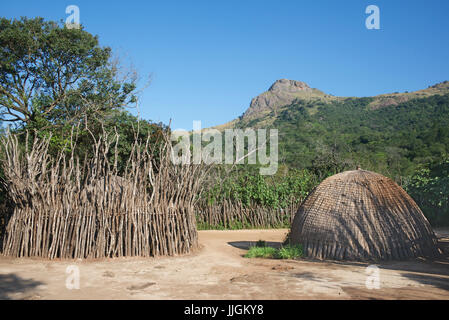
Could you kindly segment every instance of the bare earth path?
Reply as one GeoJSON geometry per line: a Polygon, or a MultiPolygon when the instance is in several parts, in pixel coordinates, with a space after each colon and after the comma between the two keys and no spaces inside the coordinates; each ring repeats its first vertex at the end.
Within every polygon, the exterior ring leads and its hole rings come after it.
{"type": "MultiPolygon", "coordinates": [[[[380,269],[380,289],[367,289],[365,283],[367,277],[366,264],[310,261],[306,260],[287,260],[247,259],[242,257],[250,243],[262,239],[275,246],[281,244],[288,230],[274,230],[206,231],[199,231],[201,249],[191,255],[185,256],[144,259],[140,258],[131,258],[83,261],[47,261],[39,259],[14,259],[0,256],[0,299],[260,299],[449,299],[449,260],[434,262],[411,262],[389,263],[378,265],[380,269]],[[80,273],[80,288],[71,290],[66,288],[66,268],[71,265],[78,266],[80,273]]],[[[442,232],[444,236],[449,237],[448,233],[442,232]]]]}

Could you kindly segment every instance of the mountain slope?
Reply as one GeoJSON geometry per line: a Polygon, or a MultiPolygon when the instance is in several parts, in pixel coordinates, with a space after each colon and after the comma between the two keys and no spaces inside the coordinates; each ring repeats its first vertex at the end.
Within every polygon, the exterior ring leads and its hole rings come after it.
{"type": "MultiPolygon", "coordinates": [[[[298,102],[319,105],[323,103],[328,103],[342,101],[352,97],[339,97],[327,94],[317,89],[311,87],[304,82],[293,80],[281,79],[275,81],[269,89],[251,100],[249,108],[238,118],[224,124],[213,127],[222,130],[235,127],[242,127],[242,125],[251,121],[252,125],[270,125],[274,120],[267,117],[271,112],[274,112],[270,115],[276,117],[278,113],[290,105],[298,102]]],[[[383,94],[373,97],[368,107],[371,109],[376,109],[391,106],[395,106],[413,99],[429,97],[435,95],[443,95],[449,93],[449,81],[445,81],[421,90],[411,92],[383,94]]]]}
{"type": "Polygon", "coordinates": [[[249,107],[241,117],[224,124],[213,127],[220,130],[236,127],[242,120],[245,122],[256,119],[261,119],[269,113],[273,111],[276,116],[278,110],[285,106],[289,105],[296,101],[323,102],[338,100],[339,98],[325,93],[317,89],[311,87],[304,82],[293,80],[281,79],[274,82],[269,89],[256,97],[252,99],[249,107]]]}
{"type": "Polygon", "coordinates": [[[256,117],[262,113],[269,111],[275,111],[280,107],[290,104],[297,100],[310,101],[330,101],[336,99],[331,96],[324,93],[317,89],[311,88],[305,83],[300,81],[282,79],[276,81],[269,89],[269,90],[252,99],[250,106],[247,111],[243,114],[243,118],[247,119],[251,119],[256,117]]]}
{"type": "Polygon", "coordinates": [[[436,162],[449,152],[449,82],[444,82],[420,91],[408,93],[397,93],[364,98],[346,98],[327,95],[302,83],[279,80],[269,90],[253,100],[249,109],[239,118],[220,128],[236,128],[254,127],[275,128],[279,129],[279,144],[280,162],[290,167],[307,168],[320,172],[337,171],[359,165],[365,168],[396,177],[410,175],[420,163],[436,162]]]}

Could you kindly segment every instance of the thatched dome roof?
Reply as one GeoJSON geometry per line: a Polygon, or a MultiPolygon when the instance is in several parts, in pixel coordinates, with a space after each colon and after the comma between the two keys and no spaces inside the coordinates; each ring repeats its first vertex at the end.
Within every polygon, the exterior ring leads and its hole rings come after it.
{"type": "Polygon", "coordinates": [[[436,257],[439,253],[436,244],[436,238],[429,223],[413,199],[398,185],[392,180],[379,174],[363,170],[356,170],[341,173],[328,178],[312,191],[302,204],[294,218],[289,238],[290,243],[299,243],[303,245],[305,255],[312,258],[338,260],[386,260],[390,259],[399,260],[417,257],[436,257]]]}

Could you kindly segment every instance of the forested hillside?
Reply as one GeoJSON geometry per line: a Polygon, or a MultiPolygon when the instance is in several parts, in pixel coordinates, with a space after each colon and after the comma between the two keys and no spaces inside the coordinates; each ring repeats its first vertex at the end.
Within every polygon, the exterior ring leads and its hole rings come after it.
{"type": "Polygon", "coordinates": [[[307,168],[322,174],[339,171],[359,165],[364,168],[386,174],[397,179],[410,175],[419,164],[440,161],[449,150],[449,94],[414,99],[392,106],[375,109],[369,107],[375,98],[348,98],[342,101],[334,101],[329,103],[300,101],[280,109],[275,117],[274,111],[259,118],[248,121],[241,120],[236,127],[258,127],[260,123],[271,123],[269,127],[279,129],[280,161],[290,167],[299,168],[307,168]]]}

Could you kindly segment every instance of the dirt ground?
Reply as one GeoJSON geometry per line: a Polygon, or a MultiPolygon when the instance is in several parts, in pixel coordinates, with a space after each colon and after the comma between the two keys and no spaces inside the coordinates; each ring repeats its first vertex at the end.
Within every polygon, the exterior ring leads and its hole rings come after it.
{"type": "MultiPolygon", "coordinates": [[[[367,263],[324,262],[305,260],[248,259],[243,257],[249,245],[260,239],[264,240],[275,246],[280,245],[287,233],[287,229],[272,230],[200,231],[199,236],[201,247],[196,253],[184,256],[143,259],[144,258],[126,258],[97,260],[57,261],[47,261],[39,259],[16,259],[0,256],[0,299],[223,299],[227,300],[234,299],[449,299],[449,259],[432,262],[418,261],[387,263],[379,264],[379,289],[367,289],[367,263]],[[66,282],[76,273],[71,265],[79,268],[79,288],[67,289],[66,282]]],[[[440,230],[437,234],[449,245],[449,231],[440,230]]]]}

